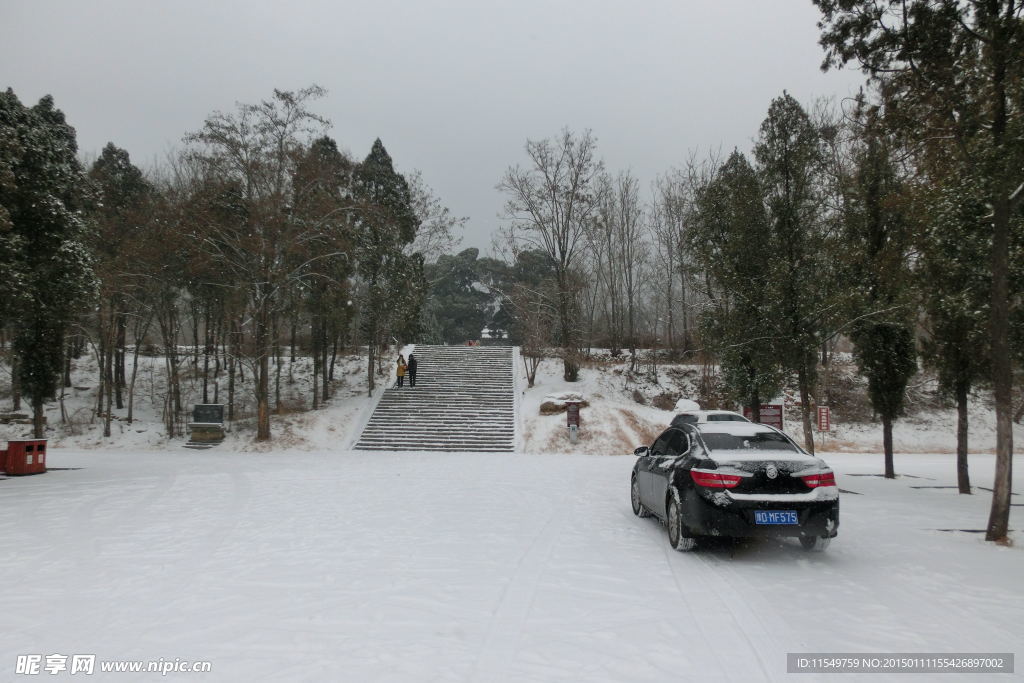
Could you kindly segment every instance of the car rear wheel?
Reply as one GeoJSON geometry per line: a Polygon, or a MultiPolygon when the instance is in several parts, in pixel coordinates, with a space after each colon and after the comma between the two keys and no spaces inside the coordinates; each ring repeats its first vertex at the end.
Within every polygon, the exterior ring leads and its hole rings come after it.
{"type": "Polygon", "coordinates": [[[649,517],[651,513],[646,507],[644,507],[640,500],[639,483],[634,475],[631,482],[631,499],[632,509],[635,515],[642,518],[649,517]]]}
{"type": "Polygon", "coordinates": [[[673,494],[669,500],[667,511],[667,524],[670,544],[675,550],[683,552],[694,550],[696,543],[696,539],[689,535],[682,520],[681,511],[681,504],[677,494],[673,494]]]}
{"type": "Polygon", "coordinates": [[[832,538],[820,536],[800,536],[800,543],[805,550],[813,552],[820,552],[825,550],[829,545],[832,538]]]}

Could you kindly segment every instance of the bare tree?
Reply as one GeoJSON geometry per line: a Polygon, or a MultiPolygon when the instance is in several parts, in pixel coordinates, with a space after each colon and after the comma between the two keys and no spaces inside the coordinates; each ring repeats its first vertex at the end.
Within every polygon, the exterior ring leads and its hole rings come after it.
{"type": "Polygon", "coordinates": [[[565,381],[578,380],[580,349],[577,286],[574,270],[585,246],[584,241],[596,204],[594,195],[596,178],[604,166],[595,157],[596,141],[589,130],[578,136],[566,128],[555,140],[527,141],[525,148],[531,164],[525,169],[517,165],[509,168],[497,188],[507,194],[506,217],[511,221],[505,230],[506,238],[518,248],[538,249],[547,254],[554,267],[557,290],[558,340],[562,348],[565,381]]]}
{"type": "Polygon", "coordinates": [[[454,253],[462,238],[457,233],[464,228],[468,218],[454,215],[434,193],[433,189],[425,182],[420,171],[413,171],[407,179],[413,210],[420,222],[416,234],[415,240],[405,246],[405,253],[409,255],[416,253],[422,254],[426,262],[435,262],[440,255],[454,253]]]}
{"type": "Polygon", "coordinates": [[[608,342],[613,356],[618,356],[625,336],[622,293],[622,272],[620,266],[619,249],[617,196],[612,178],[603,172],[597,180],[597,206],[593,222],[593,229],[588,232],[588,246],[593,268],[589,278],[595,301],[599,300],[604,317],[608,342]]]}
{"type": "Polygon", "coordinates": [[[615,182],[616,228],[618,265],[622,278],[627,336],[631,357],[631,369],[635,371],[639,369],[637,353],[637,327],[639,302],[642,284],[641,274],[645,272],[645,266],[649,253],[649,246],[645,235],[644,214],[639,198],[639,186],[637,181],[629,172],[619,174],[615,182]]]}
{"type": "Polygon", "coordinates": [[[509,301],[518,324],[521,340],[521,356],[527,376],[528,388],[534,386],[537,371],[551,340],[551,331],[552,323],[556,316],[556,308],[541,289],[531,287],[529,283],[517,283],[513,286],[509,301]]]}
{"type": "Polygon", "coordinates": [[[689,182],[690,176],[677,170],[656,180],[653,188],[654,194],[648,220],[654,246],[656,279],[654,284],[663,303],[666,344],[673,353],[687,349],[691,343],[691,317],[689,311],[692,306],[690,280],[694,266],[684,247],[693,203],[693,185],[689,182]]]}
{"type": "Polygon", "coordinates": [[[325,94],[321,88],[314,86],[295,92],[275,90],[272,98],[254,105],[240,104],[235,114],[213,113],[200,131],[185,137],[193,145],[189,155],[200,164],[205,182],[220,189],[220,214],[228,213],[227,220],[208,220],[201,234],[204,246],[246,292],[248,325],[253,343],[246,345],[256,378],[257,440],[270,440],[269,363],[275,315],[284,303],[286,287],[306,272],[304,260],[296,253],[314,240],[315,228],[292,215],[294,170],[309,142],[328,125],[327,120],[307,110],[308,102],[325,94]]]}

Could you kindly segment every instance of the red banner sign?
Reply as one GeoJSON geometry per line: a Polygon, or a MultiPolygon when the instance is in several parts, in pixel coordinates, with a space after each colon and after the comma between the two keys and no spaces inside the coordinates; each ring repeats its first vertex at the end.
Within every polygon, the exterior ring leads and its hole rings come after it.
{"type": "Polygon", "coordinates": [[[831,422],[830,407],[826,406],[818,406],[817,410],[818,426],[818,432],[828,432],[831,428],[831,422]]]}

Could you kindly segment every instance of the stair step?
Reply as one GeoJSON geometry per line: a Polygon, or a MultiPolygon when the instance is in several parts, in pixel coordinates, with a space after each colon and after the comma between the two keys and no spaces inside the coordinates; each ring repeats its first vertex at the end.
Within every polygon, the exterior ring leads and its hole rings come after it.
{"type": "Polygon", "coordinates": [[[458,347],[418,344],[413,351],[417,358],[417,386],[388,386],[356,443],[355,449],[368,451],[509,452],[514,450],[516,416],[515,411],[513,352],[512,347],[458,347]]]}

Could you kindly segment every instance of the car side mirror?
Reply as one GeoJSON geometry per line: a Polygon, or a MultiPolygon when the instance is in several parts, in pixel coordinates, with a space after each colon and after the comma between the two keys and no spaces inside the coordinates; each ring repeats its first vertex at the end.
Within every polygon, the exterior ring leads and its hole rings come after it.
{"type": "Polygon", "coordinates": [[[649,455],[649,446],[640,446],[633,451],[636,456],[644,456],[649,455]]]}

